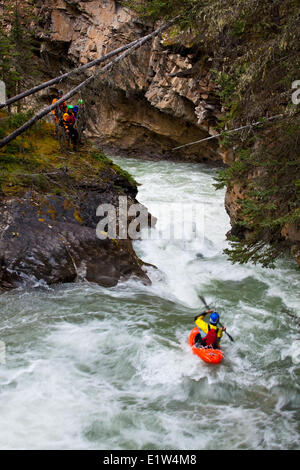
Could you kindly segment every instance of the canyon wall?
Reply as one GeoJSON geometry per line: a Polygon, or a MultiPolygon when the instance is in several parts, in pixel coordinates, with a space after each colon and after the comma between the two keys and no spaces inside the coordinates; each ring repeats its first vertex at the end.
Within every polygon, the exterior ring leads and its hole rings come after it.
{"type": "MultiPolygon", "coordinates": [[[[120,63],[104,76],[96,77],[91,86],[82,92],[82,97],[87,101],[89,112],[89,124],[87,136],[96,140],[105,151],[139,157],[173,159],[231,165],[238,159],[233,146],[223,147],[218,139],[213,139],[174,151],[174,147],[218,134],[217,125],[227,112],[220,101],[221,84],[217,85],[216,77],[211,74],[218,58],[202,50],[192,33],[184,33],[175,27],[145,45],[128,58],[120,63]]],[[[124,9],[119,2],[112,0],[58,0],[45,0],[42,7],[43,24],[48,33],[41,37],[42,56],[54,75],[77,65],[83,64],[100,56],[105,53],[142,36],[153,30],[156,25],[142,20],[131,11],[124,9]]],[[[235,234],[239,223],[243,218],[239,200],[246,197],[253,178],[249,176],[247,184],[241,181],[227,186],[225,205],[235,234]]],[[[275,239],[283,239],[300,265],[299,227],[297,223],[286,223],[275,239]]],[[[232,34],[226,35],[226,27],[221,35],[218,54],[223,62],[225,55],[233,55],[233,63],[241,42],[232,34]]],[[[251,234],[251,230],[238,228],[238,236],[243,238],[251,234]]],[[[229,88],[226,82],[223,87],[229,88]]]]}
{"type": "MultiPolygon", "coordinates": [[[[297,176],[290,170],[297,167],[297,123],[291,114],[282,126],[275,122],[260,131],[231,134],[224,148],[219,139],[212,139],[174,151],[174,147],[216,135],[222,121],[233,128],[279,112],[289,114],[290,104],[285,84],[287,71],[292,70],[297,48],[292,41],[285,43],[285,28],[276,24],[286,25],[286,30],[293,32],[293,11],[284,6],[279,10],[262,1],[262,13],[268,17],[268,7],[274,17],[274,26],[259,22],[251,6],[246,20],[240,22],[239,14],[245,15],[244,5],[234,21],[222,5],[211,12],[212,20],[199,19],[197,40],[191,32],[183,32],[175,26],[159,37],[146,44],[104,75],[97,75],[97,67],[74,76],[54,89],[49,89],[39,94],[39,105],[49,103],[59,87],[66,92],[91,74],[95,74],[94,81],[73,99],[74,104],[79,97],[85,100],[88,112],[87,138],[108,153],[142,158],[183,160],[226,165],[230,170],[223,182],[227,189],[225,207],[230,217],[233,236],[243,240],[253,240],[254,252],[261,241],[266,245],[277,245],[279,254],[289,248],[300,265],[300,232],[295,193],[297,176]],[[283,35],[277,54],[265,53],[265,42],[269,41],[271,52],[274,47],[273,37],[283,35]],[[247,220],[241,204],[241,199],[253,209],[247,220]],[[286,56],[285,47],[291,47],[289,65],[282,66],[286,56]],[[271,93],[268,71],[273,72],[273,89],[271,93]]],[[[42,76],[39,80],[51,78],[97,58],[110,51],[152,32],[157,24],[141,18],[115,0],[36,0],[38,22],[32,24],[39,46],[37,55],[42,76]]],[[[248,262],[247,248],[236,261],[248,262]]],[[[38,78],[28,77],[28,83],[37,83],[38,78]]]]}
{"type": "MultiPolygon", "coordinates": [[[[89,122],[87,136],[96,139],[105,149],[128,155],[191,160],[220,162],[228,160],[228,155],[219,149],[217,141],[204,142],[200,145],[188,147],[176,152],[172,151],[174,147],[216,134],[214,126],[221,113],[220,103],[215,93],[215,86],[212,81],[207,60],[187,37],[170,37],[166,35],[146,44],[133,54],[113,68],[109,73],[96,77],[91,86],[81,92],[88,106],[89,122]]],[[[153,30],[154,25],[142,23],[140,19],[113,0],[96,1],[92,0],[81,1],[77,0],[46,0],[41,6],[40,12],[44,32],[40,33],[41,55],[49,70],[53,76],[61,72],[95,59],[105,53],[142,36],[153,30]]],[[[73,82],[69,81],[67,85],[61,84],[63,90],[67,91],[73,82]]],[[[95,73],[95,68],[86,73],[95,73]]]]}

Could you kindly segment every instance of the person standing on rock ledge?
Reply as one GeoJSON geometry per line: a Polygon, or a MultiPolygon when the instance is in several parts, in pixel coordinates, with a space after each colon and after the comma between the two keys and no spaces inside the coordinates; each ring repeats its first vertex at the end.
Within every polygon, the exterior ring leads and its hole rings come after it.
{"type": "Polygon", "coordinates": [[[86,110],[85,105],[83,99],[79,99],[77,103],[78,111],[76,117],[76,128],[78,132],[78,134],[79,142],[82,143],[82,139],[83,133],[86,128],[86,110]]]}
{"type": "MultiPolygon", "coordinates": [[[[53,114],[53,118],[56,129],[54,133],[55,137],[57,134],[57,127],[59,124],[60,118],[62,117],[63,113],[65,113],[67,109],[67,106],[65,102],[62,102],[58,107],[54,108],[51,112],[53,114]]],[[[59,89],[57,97],[53,98],[51,105],[52,104],[53,104],[59,100],[63,95],[63,91],[59,89]]]]}
{"type": "MultiPolygon", "coordinates": [[[[55,122],[58,123],[61,114],[62,115],[67,110],[67,106],[65,102],[64,102],[50,112],[55,116],[55,122]]],[[[54,98],[53,99],[51,104],[53,104],[59,100],[63,95],[63,91],[61,90],[58,91],[58,96],[54,98]]]]}
{"type": "Polygon", "coordinates": [[[73,106],[69,105],[67,108],[67,112],[63,114],[63,121],[65,129],[67,139],[70,143],[70,139],[72,141],[73,145],[73,149],[76,150],[78,142],[78,132],[74,127],[76,120],[75,116],[73,112],[73,106]]]}

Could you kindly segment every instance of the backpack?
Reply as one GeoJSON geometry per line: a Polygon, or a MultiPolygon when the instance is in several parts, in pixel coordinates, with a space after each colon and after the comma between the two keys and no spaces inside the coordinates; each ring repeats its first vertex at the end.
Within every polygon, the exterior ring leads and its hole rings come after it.
{"type": "Polygon", "coordinates": [[[208,325],[208,332],[204,339],[206,343],[207,346],[216,347],[217,341],[218,339],[217,334],[217,330],[210,327],[210,325],[208,325]]]}

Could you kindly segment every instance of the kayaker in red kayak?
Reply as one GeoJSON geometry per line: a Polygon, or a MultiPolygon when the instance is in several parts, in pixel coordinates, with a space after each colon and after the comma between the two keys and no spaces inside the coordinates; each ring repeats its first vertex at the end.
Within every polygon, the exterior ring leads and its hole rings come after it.
{"type": "Polygon", "coordinates": [[[220,329],[217,325],[219,321],[219,314],[211,310],[207,310],[194,318],[195,323],[199,329],[203,331],[206,335],[203,339],[199,332],[195,337],[195,347],[201,347],[205,346],[211,347],[215,349],[219,348],[220,341],[222,337],[223,331],[226,331],[226,329],[223,325],[220,329]],[[204,319],[205,315],[210,314],[209,324],[204,319]]]}

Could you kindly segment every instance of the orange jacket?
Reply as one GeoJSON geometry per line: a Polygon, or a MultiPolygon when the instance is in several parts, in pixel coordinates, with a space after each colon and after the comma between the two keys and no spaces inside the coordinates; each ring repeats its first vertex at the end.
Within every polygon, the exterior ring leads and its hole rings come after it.
{"type": "Polygon", "coordinates": [[[65,125],[74,125],[76,120],[75,115],[73,113],[69,114],[70,113],[64,113],[63,116],[63,118],[65,125]]]}
{"type": "MultiPolygon", "coordinates": [[[[55,108],[50,112],[54,115],[56,114],[56,112],[57,108],[55,108]]],[[[53,104],[57,101],[59,100],[56,98],[53,99],[51,104],[53,104]]]]}
{"type": "MultiPolygon", "coordinates": [[[[67,107],[66,103],[64,102],[59,105],[59,109],[62,111],[65,111],[67,107]]],[[[50,112],[55,115],[57,111],[57,108],[55,108],[50,112]]],[[[55,98],[53,99],[51,104],[53,104],[58,101],[58,98],[55,98]]]]}

